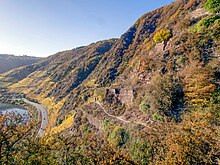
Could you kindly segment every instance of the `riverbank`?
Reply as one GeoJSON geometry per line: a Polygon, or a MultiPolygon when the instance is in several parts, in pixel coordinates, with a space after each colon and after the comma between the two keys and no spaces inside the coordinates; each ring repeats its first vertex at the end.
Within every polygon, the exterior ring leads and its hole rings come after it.
{"type": "Polygon", "coordinates": [[[2,103],[0,101],[0,114],[7,115],[5,114],[9,115],[12,114],[18,116],[22,117],[21,118],[21,121],[25,123],[28,123],[30,120],[29,112],[26,110],[20,107],[15,105],[2,103]]]}
{"type": "Polygon", "coordinates": [[[14,104],[12,105],[13,104],[4,103],[0,102],[0,110],[4,110],[14,108],[22,108],[19,106],[15,106],[14,104]]]}
{"type": "Polygon", "coordinates": [[[22,109],[27,110],[30,118],[30,121],[36,125],[37,129],[41,127],[41,121],[42,123],[38,110],[39,112],[38,107],[37,107],[32,104],[26,102],[25,99],[28,100],[32,103],[36,102],[26,97],[27,96],[23,94],[11,93],[6,90],[8,89],[0,89],[0,103],[12,105],[10,106],[14,107],[20,107],[22,109]]]}
{"type": "Polygon", "coordinates": [[[0,102],[3,103],[14,105],[21,107],[28,110],[32,109],[34,107],[31,107],[22,100],[24,98],[26,98],[26,95],[22,94],[10,93],[6,90],[8,89],[1,88],[3,89],[0,89],[0,102]]]}
{"type": "Polygon", "coordinates": [[[23,99],[26,103],[31,105],[35,107],[38,111],[38,121],[42,121],[39,123],[41,123],[37,134],[36,137],[42,137],[44,134],[48,124],[48,114],[47,109],[44,105],[32,102],[26,99],[23,99]]]}

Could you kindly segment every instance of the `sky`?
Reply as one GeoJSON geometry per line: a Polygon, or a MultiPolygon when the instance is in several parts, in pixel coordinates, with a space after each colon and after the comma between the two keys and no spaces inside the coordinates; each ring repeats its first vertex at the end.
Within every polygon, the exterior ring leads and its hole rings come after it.
{"type": "Polygon", "coordinates": [[[25,55],[43,57],[48,56],[60,51],[73,49],[75,47],[87,45],[94,42],[106,39],[114,38],[118,38],[129,29],[136,20],[144,14],[162,6],[170,4],[174,0],[0,0],[0,54],[6,54],[25,55]]]}

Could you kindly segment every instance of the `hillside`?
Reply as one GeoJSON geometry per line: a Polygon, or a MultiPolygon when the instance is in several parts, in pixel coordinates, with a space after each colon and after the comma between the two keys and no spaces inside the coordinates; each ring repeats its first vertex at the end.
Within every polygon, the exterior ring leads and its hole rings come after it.
{"type": "Polygon", "coordinates": [[[73,153],[82,154],[82,161],[90,161],[94,164],[104,164],[105,160],[116,164],[120,161],[125,164],[216,164],[219,159],[220,93],[220,68],[219,35],[220,25],[219,0],[178,0],[169,5],[145,14],[134,23],[131,28],[118,39],[105,40],[75,49],[57,53],[41,62],[13,70],[2,75],[0,82],[10,82],[9,91],[27,94],[29,98],[34,98],[48,107],[49,115],[49,124],[47,130],[47,135],[64,135],[68,141],[75,140],[73,153]]]}
{"type": "Polygon", "coordinates": [[[28,65],[38,62],[38,61],[42,59],[41,58],[26,56],[17,56],[4,54],[0,54],[0,74],[8,71],[12,69],[27,65],[28,65]]]}

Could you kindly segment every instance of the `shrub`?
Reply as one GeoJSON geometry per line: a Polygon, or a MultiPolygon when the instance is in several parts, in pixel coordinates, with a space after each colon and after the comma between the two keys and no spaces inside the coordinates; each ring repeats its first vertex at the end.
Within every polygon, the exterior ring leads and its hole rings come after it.
{"type": "Polygon", "coordinates": [[[146,113],[150,108],[150,106],[147,98],[145,98],[141,103],[139,106],[139,109],[144,113],[146,113]]]}
{"type": "Polygon", "coordinates": [[[219,136],[217,128],[210,125],[209,121],[210,115],[206,113],[201,109],[189,114],[184,115],[182,123],[178,125],[172,125],[170,128],[172,129],[166,129],[166,132],[170,132],[159,142],[162,143],[164,148],[161,152],[163,154],[156,155],[155,164],[186,164],[184,165],[198,164],[217,165],[218,158],[217,154],[219,150],[219,136]]]}
{"type": "Polygon", "coordinates": [[[112,121],[107,120],[103,120],[101,124],[105,134],[107,134],[108,137],[109,135],[114,128],[115,127],[114,123],[110,122],[112,121]]]}
{"type": "Polygon", "coordinates": [[[146,140],[142,140],[137,137],[134,137],[134,136],[130,138],[129,152],[129,155],[132,159],[133,160],[138,164],[140,165],[144,165],[148,164],[148,158],[150,154],[150,145],[146,140]]]}
{"type": "Polygon", "coordinates": [[[152,116],[153,119],[157,121],[162,121],[163,119],[163,117],[157,113],[154,113],[152,116]]]}
{"type": "Polygon", "coordinates": [[[165,40],[166,40],[171,37],[171,34],[170,30],[163,30],[165,29],[159,31],[154,35],[153,40],[157,43],[159,43],[165,40]]]}
{"type": "Polygon", "coordinates": [[[199,66],[192,66],[185,69],[185,73],[184,77],[182,81],[183,82],[185,98],[187,101],[189,105],[193,105],[195,107],[203,107],[208,105],[211,98],[211,93],[215,91],[216,87],[217,86],[213,83],[214,79],[214,74],[212,69],[207,67],[199,66]]]}
{"type": "Polygon", "coordinates": [[[148,91],[146,94],[146,95],[148,98],[149,103],[150,107],[150,111],[155,113],[156,112],[161,115],[164,116],[162,115],[170,116],[178,118],[179,116],[179,112],[184,103],[182,87],[170,76],[169,75],[163,76],[157,75],[159,76],[155,76],[151,81],[148,87],[148,91]]]}
{"type": "Polygon", "coordinates": [[[220,20],[220,16],[216,15],[212,16],[209,17],[205,18],[204,18],[200,21],[194,26],[193,31],[197,32],[201,32],[205,30],[205,29],[210,27],[211,26],[215,24],[215,22],[216,22],[220,20]]]}
{"type": "Polygon", "coordinates": [[[186,57],[181,57],[177,59],[177,63],[178,63],[181,64],[179,63],[185,64],[186,60],[186,57]]]}
{"type": "Polygon", "coordinates": [[[211,12],[215,13],[219,13],[220,11],[220,0],[209,0],[205,3],[204,7],[205,9],[211,12]]]}
{"type": "Polygon", "coordinates": [[[126,130],[123,128],[119,126],[117,127],[115,127],[115,128],[109,136],[108,140],[115,146],[119,148],[125,147],[124,146],[127,142],[129,140],[129,136],[126,130]]]}

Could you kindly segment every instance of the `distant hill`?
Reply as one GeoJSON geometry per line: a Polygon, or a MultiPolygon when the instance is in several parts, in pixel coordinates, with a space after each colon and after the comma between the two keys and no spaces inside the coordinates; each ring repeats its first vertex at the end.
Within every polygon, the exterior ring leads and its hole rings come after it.
{"type": "Polygon", "coordinates": [[[15,68],[23,66],[32,64],[37,62],[41,60],[42,58],[28,56],[24,55],[25,56],[19,56],[4,54],[0,54],[0,73],[3,73],[15,68]]]}

